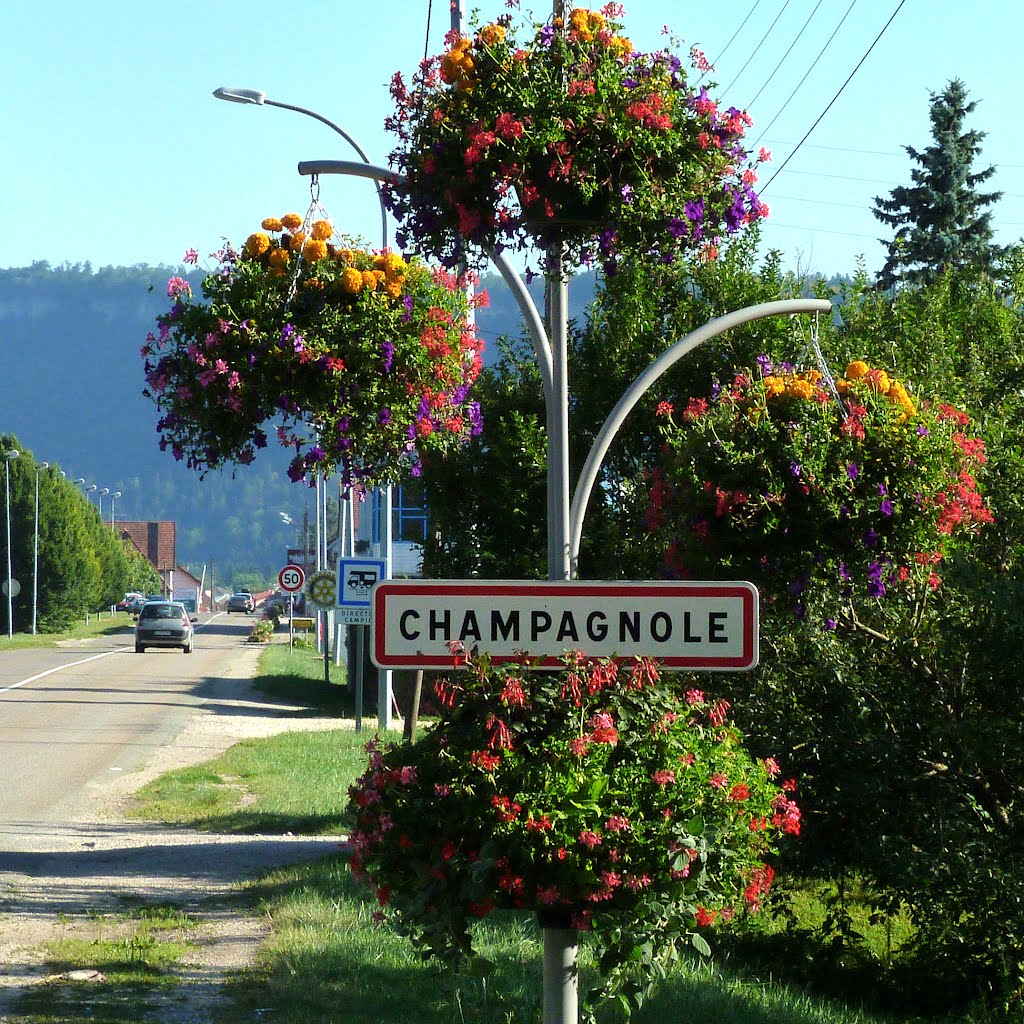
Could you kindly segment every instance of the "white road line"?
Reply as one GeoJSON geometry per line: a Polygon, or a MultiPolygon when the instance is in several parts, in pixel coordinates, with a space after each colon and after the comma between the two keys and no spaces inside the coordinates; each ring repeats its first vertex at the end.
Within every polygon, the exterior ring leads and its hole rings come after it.
{"type": "MultiPolygon", "coordinates": [[[[10,685],[0,688],[0,693],[4,693],[26,685],[60,671],[114,654],[127,652],[124,650],[113,650],[100,653],[80,660],[55,667],[10,685]]],[[[219,616],[215,614],[207,622],[195,624],[197,630],[219,616]]]]}
{"type": "Polygon", "coordinates": [[[57,666],[31,677],[25,679],[13,684],[0,688],[0,693],[6,692],[23,686],[60,671],[72,667],[118,653],[123,653],[120,651],[106,651],[68,664],[57,666]]]}

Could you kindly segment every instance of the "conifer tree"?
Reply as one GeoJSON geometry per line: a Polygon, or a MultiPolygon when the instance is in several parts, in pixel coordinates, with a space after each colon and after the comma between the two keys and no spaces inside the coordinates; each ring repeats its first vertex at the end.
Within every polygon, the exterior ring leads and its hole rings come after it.
{"type": "Polygon", "coordinates": [[[990,205],[1001,197],[1001,192],[980,193],[977,189],[995,173],[993,165],[975,174],[971,169],[986,133],[974,130],[964,131],[964,122],[978,104],[967,101],[968,92],[963,82],[954,78],[941,93],[931,93],[930,112],[933,144],[922,152],[909,145],[904,149],[919,166],[911,170],[912,185],[895,187],[887,200],[875,196],[874,216],[896,230],[893,239],[887,242],[889,256],[877,282],[885,289],[899,283],[926,284],[946,270],[971,268],[993,273],[1007,249],[993,244],[990,205]]]}

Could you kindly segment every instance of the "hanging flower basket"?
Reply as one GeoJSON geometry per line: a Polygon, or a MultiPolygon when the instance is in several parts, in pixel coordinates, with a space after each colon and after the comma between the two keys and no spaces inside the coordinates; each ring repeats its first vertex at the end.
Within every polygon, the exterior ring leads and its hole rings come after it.
{"type": "Polygon", "coordinates": [[[482,344],[473,331],[464,280],[391,252],[370,252],[353,241],[336,237],[328,220],[289,216],[267,219],[238,252],[229,246],[214,254],[218,265],[203,281],[203,300],[195,299],[186,280],[172,277],[167,290],[173,304],[144,345],[146,393],[160,409],[161,446],[201,473],[228,463],[250,463],[271,435],[295,452],[288,474],[296,482],[312,471],[340,471],[343,485],[391,483],[406,472],[418,473],[421,452],[447,453],[480,428],[479,410],[469,391],[480,369],[482,344]]]}
{"type": "Polygon", "coordinates": [[[757,373],[740,373],[708,399],[691,399],[684,409],[661,403],[666,445],[654,473],[647,524],[665,551],[665,572],[679,577],[748,579],[800,620],[807,619],[813,590],[823,588],[835,599],[817,604],[820,626],[833,630],[844,615],[850,619],[889,596],[927,593],[940,585],[938,570],[944,557],[993,518],[977,488],[975,472],[985,461],[983,442],[971,435],[968,415],[942,402],[918,403],[899,380],[860,361],[851,362],[833,392],[818,370],[798,372],[762,361],[757,373]]]}
{"type": "Polygon", "coordinates": [[[658,969],[687,945],[708,953],[711,929],[761,907],[774,873],[765,862],[781,836],[800,832],[800,813],[776,761],[752,759],[726,717],[729,705],[683,687],[651,661],[592,661],[571,653],[558,673],[465,659],[466,669],[434,685],[440,711],[437,723],[415,744],[380,748],[374,740],[367,772],[350,790],[352,870],[373,886],[384,913],[424,952],[455,968],[473,955],[471,924],[499,908],[537,912],[541,927],[571,927],[593,932],[604,982],[588,1002],[622,996],[629,1001],[650,987],[658,969]]]}
{"type": "MultiPolygon", "coordinates": [[[[452,265],[460,259],[480,259],[465,244],[493,247],[564,244],[569,261],[582,264],[598,257],[609,269],[624,252],[653,253],[666,260],[700,249],[768,213],[752,188],[757,178],[742,139],[751,119],[739,109],[721,110],[703,86],[689,82],[680,57],[670,48],[646,54],[636,52],[623,32],[620,6],[612,2],[600,11],[573,9],[567,26],[529,21],[516,25],[509,14],[475,29],[471,37],[449,36],[450,50],[423,65],[409,90],[398,73],[391,84],[398,111],[386,123],[400,140],[390,160],[403,182],[388,189],[392,211],[401,219],[404,239],[452,265]]],[[[706,69],[702,55],[692,50],[692,62],[706,69]]]]}

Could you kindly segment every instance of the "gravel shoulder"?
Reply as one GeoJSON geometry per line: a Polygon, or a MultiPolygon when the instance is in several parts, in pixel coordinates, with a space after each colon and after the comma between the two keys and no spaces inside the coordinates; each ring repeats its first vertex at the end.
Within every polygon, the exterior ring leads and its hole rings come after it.
{"type": "Polygon", "coordinates": [[[234,907],[232,897],[240,883],[274,867],[335,853],[342,837],[262,836],[219,835],[126,820],[126,809],[134,791],[167,771],[207,761],[243,739],[269,736],[286,731],[336,729],[346,724],[337,718],[310,717],[304,708],[269,702],[250,684],[261,648],[247,646],[232,665],[230,676],[207,693],[175,740],[159,750],[142,769],[89,787],[76,803],[62,808],[63,821],[5,823],[0,857],[0,1022],[15,1023],[11,1002],[29,986],[42,983],[47,977],[41,945],[61,936],[86,937],[102,925],[97,915],[123,912],[129,905],[167,903],[187,910],[201,922],[192,939],[198,944],[195,956],[183,972],[183,987],[163,1001],[158,1019],[162,1024],[210,1022],[219,1000],[219,979],[250,962],[267,925],[234,907]]]}

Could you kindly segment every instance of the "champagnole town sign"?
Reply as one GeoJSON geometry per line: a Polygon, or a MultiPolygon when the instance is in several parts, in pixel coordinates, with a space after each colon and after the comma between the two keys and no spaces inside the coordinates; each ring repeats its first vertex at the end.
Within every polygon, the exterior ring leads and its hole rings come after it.
{"type": "Polygon", "coordinates": [[[755,668],[758,658],[758,592],[748,582],[654,582],[418,580],[387,580],[375,585],[371,597],[371,657],[382,668],[452,668],[451,644],[456,641],[496,662],[514,661],[525,655],[544,665],[555,666],[567,650],[582,650],[590,657],[656,657],[667,669],[735,671],[755,668]]]}

